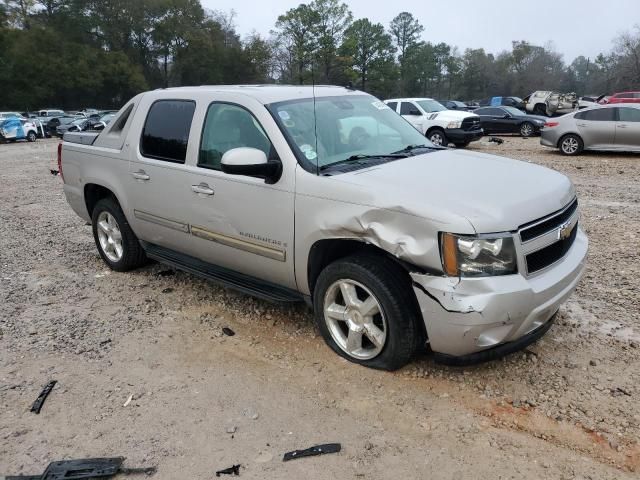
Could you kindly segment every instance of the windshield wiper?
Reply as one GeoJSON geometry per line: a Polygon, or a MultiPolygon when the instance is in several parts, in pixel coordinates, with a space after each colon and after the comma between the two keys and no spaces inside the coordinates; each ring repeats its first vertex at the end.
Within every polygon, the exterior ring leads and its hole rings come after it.
{"type": "Polygon", "coordinates": [[[366,164],[367,160],[375,159],[398,158],[405,158],[408,156],[401,153],[404,152],[394,152],[389,154],[381,154],[369,155],[361,154],[353,155],[343,160],[338,161],[333,163],[321,166],[318,168],[322,171],[338,166],[346,164],[352,164],[361,165],[366,164]]]}
{"type": "Polygon", "coordinates": [[[422,149],[439,150],[444,149],[444,147],[430,146],[424,145],[426,144],[419,145],[415,145],[411,144],[413,145],[409,145],[403,149],[392,153],[396,154],[403,153],[407,153],[411,152],[415,150],[422,149]]]}

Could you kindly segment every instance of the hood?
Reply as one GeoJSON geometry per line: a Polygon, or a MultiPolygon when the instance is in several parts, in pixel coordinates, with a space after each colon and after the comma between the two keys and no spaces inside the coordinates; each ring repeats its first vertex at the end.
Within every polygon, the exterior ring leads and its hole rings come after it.
{"type": "Polygon", "coordinates": [[[561,209],[575,197],[575,190],[569,179],[563,174],[538,165],[497,156],[462,150],[443,150],[389,162],[372,168],[334,176],[336,180],[362,186],[367,192],[375,192],[374,200],[380,208],[390,204],[402,205],[405,210],[426,218],[442,217],[447,214],[465,217],[478,233],[513,231],[520,226],[561,209]]]}
{"type": "Polygon", "coordinates": [[[444,111],[428,113],[426,114],[427,118],[448,121],[456,121],[463,120],[470,117],[478,117],[478,115],[467,111],[453,110],[446,110],[444,111]]]}

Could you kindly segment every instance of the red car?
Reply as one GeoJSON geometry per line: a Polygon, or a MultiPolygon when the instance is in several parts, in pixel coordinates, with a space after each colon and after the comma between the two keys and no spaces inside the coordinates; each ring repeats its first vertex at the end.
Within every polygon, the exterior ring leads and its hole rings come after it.
{"type": "Polygon", "coordinates": [[[619,92],[621,93],[616,93],[608,98],[606,101],[600,103],[640,103],[640,92],[619,92]]]}

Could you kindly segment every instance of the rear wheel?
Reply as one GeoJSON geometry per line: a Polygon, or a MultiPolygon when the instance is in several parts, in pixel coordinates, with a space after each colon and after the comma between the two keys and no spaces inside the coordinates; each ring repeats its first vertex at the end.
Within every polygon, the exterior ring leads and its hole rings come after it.
{"type": "Polygon", "coordinates": [[[569,156],[579,155],[584,149],[584,144],[582,140],[578,135],[572,134],[568,134],[561,138],[559,144],[559,148],[562,154],[569,156]]]}
{"type": "Polygon", "coordinates": [[[398,369],[410,361],[420,344],[421,332],[417,307],[408,275],[394,262],[382,256],[370,255],[355,255],[333,262],[321,272],[314,290],[314,308],[317,325],[326,343],[339,355],[351,361],[368,367],[389,370],[398,369]]]}
{"type": "Polygon", "coordinates": [[[441,146],[445,147],[448,145],[448,141],[444,132],[442,129],[434,129],[427,133],[427,137],[430,141],[432,143],[437,146],[441,146]]]}
{"type": "Polygon", "coordinates": [[[102,258],[111,269],[118,271],[127,271],[142,266],[146,261],[146,255],[134,233],[128,223],[118,203],[112,198],[105,198],[98,201],[92,212],[92,224],[95,243],[102,258]]]}

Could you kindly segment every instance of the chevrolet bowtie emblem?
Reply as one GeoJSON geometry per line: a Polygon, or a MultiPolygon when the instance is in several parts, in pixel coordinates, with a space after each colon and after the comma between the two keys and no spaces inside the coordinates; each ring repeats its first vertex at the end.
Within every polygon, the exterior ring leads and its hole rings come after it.
{"type": "Polygon", "coordinates": [[[572,222],[567,222],[560,227],[559,234],[559,238],[560,240],[564,240],[570,237],[574,227],[576,226],[571,223],[572,222]]]}

